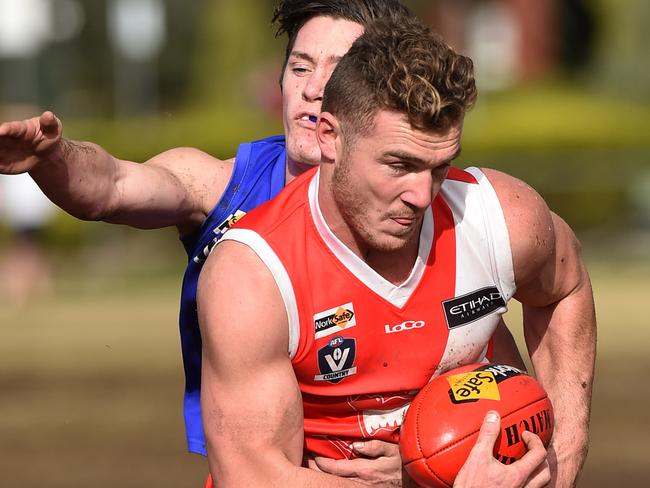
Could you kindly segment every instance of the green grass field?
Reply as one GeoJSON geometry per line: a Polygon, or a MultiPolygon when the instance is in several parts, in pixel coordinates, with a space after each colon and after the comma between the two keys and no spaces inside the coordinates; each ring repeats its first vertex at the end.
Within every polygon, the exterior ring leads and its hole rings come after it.
{"type": "MultiPolygon", "coordinates": [[[[208,467],[203,458],[185,453],[181,406],[183,380],[176,320],[180,270],[158,276],[112,275],[109,280],[96,277],[94,271],[81,263],[62,275],[58,290],[52,297],[18,309],[0,301],[0,487],[5,488],[144,487],[201,487],[208,467]]],[[[591,268],[599,319],[599,356],[593,408],[591,449],[580,487],[647,486],[648,473],[646,449],[650,442],[647,419],[650,396],[648,389],[650,324],[643,304],[650,298],[650,263],[618,264],[599,259],[591,268]]],[[[513,310],[507,320],[518,337],[518,310],[513,310]]]]}

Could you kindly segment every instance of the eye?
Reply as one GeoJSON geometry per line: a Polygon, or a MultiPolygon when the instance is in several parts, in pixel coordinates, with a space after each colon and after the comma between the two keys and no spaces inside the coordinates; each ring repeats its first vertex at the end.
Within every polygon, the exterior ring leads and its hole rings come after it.
{"type": "Polygon", "coordinates": [[[290,69],[293,74],[297,76],[304,76],[310,73],[311,71],[310,67],[304,64],[290,64],[290,69]]]}
{"type": "Polygon", "coordinates": [[[412,164],[405,162],[394,162],[386,164],[387,165],[392,174],[399,175],[406,174],[412,170],[412,164]]]}

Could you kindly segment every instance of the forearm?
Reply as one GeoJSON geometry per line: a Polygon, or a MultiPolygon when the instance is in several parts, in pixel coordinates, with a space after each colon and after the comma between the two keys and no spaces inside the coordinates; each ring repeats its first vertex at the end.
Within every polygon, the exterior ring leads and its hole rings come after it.
{"type": "Polygon", "coordinates": [[[116,196],[117,189],[116,184],[119,177],[119,168],[118,161],[105,150],[98,145],[88,142],[81,142],[62,139],[57,148],[48,154],[45,159],[41,159],[31,170],[30,174],[46,195],[57,205],[67,212],[76,217],[84,220],[102,220],[109,210],[116,196]]]}
{"type": "Polygon", "coordinates": [[[523,307],[526,340],[536,374],[551,398],[555,415],[555,428],[552,443],[552,450],[557,457],[556,486],[561,488],[573,486],[586,456],[588,447],[588,432],[596,347],[596,321],[591,287],[586,272],[580,287],[558,303],[547,307],[523,307]]]}
{"type": "MultiPolygon", "coordinates": [[[[313,488],[320,487],[345,488],[354,488],[367,487],[367,484],[341,477],[300,467],[296,467],[288,471],[286,476],[276,486],[296,486],[313,488]]],[[[389,488],[396,487],[388,482],[373,484],[374,487],[389,488]]]]}

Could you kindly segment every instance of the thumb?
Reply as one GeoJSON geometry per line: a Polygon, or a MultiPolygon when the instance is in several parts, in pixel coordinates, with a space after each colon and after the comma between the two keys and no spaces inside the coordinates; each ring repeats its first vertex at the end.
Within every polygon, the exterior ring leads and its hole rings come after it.
{"type": "Polygon", "coordinates": [[[390,455],[397,451],[399,445],[380,441],[375,439],[368,441],[357,441],[352,443],[352,447],[355,453],[374,458],[390,455]]]}
{"type": "Polygon", "coordinates": [[[54,138],[60,135],[61,129],[61,124],[58,118],[50,111],[46,111],[41,115],[39,119],[39,123],[41,131],[46,137],[50,138],[54,138]]]}
{"type": "Polygon", "coordinates": [[[494,444],[500,433],[500,415],[495,411],[489,411],[484,418],[476,443],[472,450],[472,454],[480,454],[487,453],[491,458],[493,455],[494,444]]]}

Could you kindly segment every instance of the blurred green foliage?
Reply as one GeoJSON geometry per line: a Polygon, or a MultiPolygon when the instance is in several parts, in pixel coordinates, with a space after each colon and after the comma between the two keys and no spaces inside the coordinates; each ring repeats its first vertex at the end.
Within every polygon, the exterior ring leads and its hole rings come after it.
{"type": "Polygon", "coordinates": [[[647,60],[650,43],[650,3],[645,0],[591,0],[590,5],[597,17],[600,33],[597,39],[598,54],[590,73],[593,78],[593,84],[600,86],[619,97],[631,99],[647,104],[650,97],[650,64],[647,60]]]}
{"type": "Polygon", "coordinates": [[[505,93],[482,95],[473,113],[468,116],[464,136],[464,148],[461,160],[467,163],[495,167],[522,179],[537,189],[547,201],[552,209],[570,223],[577,231],[610,230],[624,231],[632,224],[630,216],[636,203],[630,199],[630,190],[636,179],[650,173],[650,105],[588,89],[579,85],[563,83],[550,83],[545,85],[525,86],[505,93]]]}
{"type": "MultiPolygon", "coordinates": [[[[629,223],[622,216],[629,215],[628,187],[640,173],[650,171],[650,106],[640,104],[585,90],[579,86],[555,83],[541,86],[526,86],[507,93],[481,95],[477,106],[467,119],[459,165],[473,164],[501,169],[530,183],[546,198],[552,208],[579,231],[602,227],[619,228],[629,223]]],[[[270,116],[255,110],[204,106],[161,118],[118,120],[114,121],[98,120],[67,124],[66,133],[69,137],[97,141],[118,157],[143,162],[153,155],[170,148],[180,146],[197,147],[220,158],[233,157],[239,143],[281,132],[281,124],[270,116]]]]}
{"type": "MultiPolygon", "coordinates": [[[[594,58],[578,75],[566,76],[559,70],[552,78],[502,92],[481,92],[476,108],[467,117],[460,166],[472,164],[502,169],[530,183],[545,197],[551,207],[579,231],[620,229],[629,225],[634,203],[630,197],[635,180],[650,170],[650,64],[642,61],[649,42],[650,3],[639,0],[599,0],[589,3],[598,25],[594,58]]],[[[196,147],[220,158],[232,158],[241,142],[282,132],[279,115],[268,108],[260,109],[259,92],[277,93],[279,89],[275,72],[279,74],[285,39],[275,39],[270,19],[272,1],[242,0],[235,2],[198,0],[190,2],[194,29],[190,44],[180,44],[189,27],[175,30],[175,43],[163,54],[165,71],[178,62],[187,73],[176,103],[164,103],[164,112],[158,116],[115,119],[103,118],[65,118],[65,135],[70,138],[98,142],[117,157],[142,162],[161,151],[180,146],[196,147]],[[264,71],[264,86],[256,85],[252,77],[264,71]]],[[[83,239],[87,233],[97,233],[101,225],[82,224],[70,217],[60,216],[51,234],[52,240],[66,246],[83,239]]],[[[172,15],[178,15],[183,1],[169,0],[172,15]]],[[[426,7],[427,2],[413,1],[407,3],[417,11],[426,7]]]]}
{"type": "Polygon", "coordinates": [[[242,107],[254,107],[249,92],[241,86],[247,82],[247,75],[283,48],[283,41],[279,39],[274,41],[274,30],[271,24],[271,13],[270,2],[261,2],[257,0],[238,0],[237,2],[225,1],[204,1],[204,10],[199,19],[198,41],[193,55],[194,67],[191,73],[191,87],[187,102],[190,107],[211,111],[225,107],[240,111],[242,107]]]}

